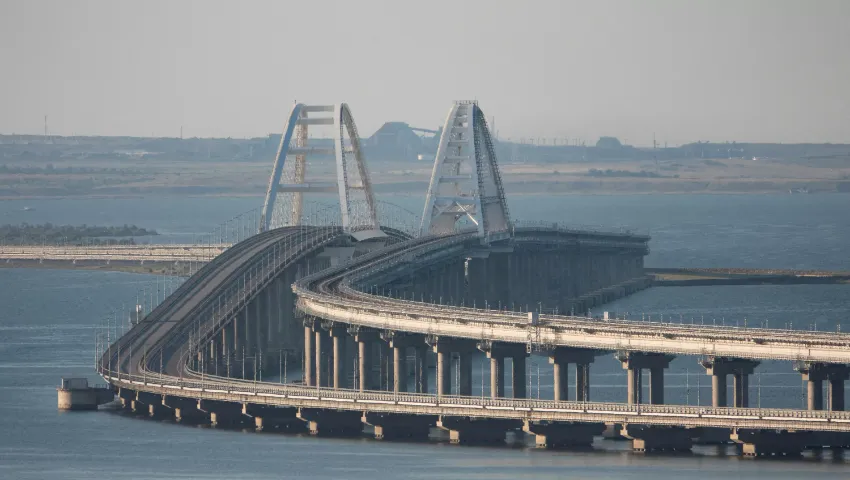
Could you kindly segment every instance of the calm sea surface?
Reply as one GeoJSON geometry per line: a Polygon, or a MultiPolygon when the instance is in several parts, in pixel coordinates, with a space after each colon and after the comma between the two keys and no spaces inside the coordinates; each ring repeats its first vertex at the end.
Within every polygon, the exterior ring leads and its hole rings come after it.
{"type": "MultiPolygon", "coordinates": [[[[521,448],[494,448],[328,439],[180,426],[166,421],[142,420],[114,412],[57,413],[55,387],[62,376],[84,375],[93,380],[94,334],[112,310],[133,302],[138,291],[155,283],[155,277],[111,272],[0,269],[0,479],[181,478],[373,478],[377,476],[413,478],[626,478],[653,479],[766,477],[779,478],[849,478],[850,465],[825,453],[821,459],[808,454],[802,460],[742,460],[722,447],[695,447],[693,455],[643,456],[628,453],[625,442],[600,442],[592,452],[544,452],[521,448]]],[[[514,197],[510,206],[514,218],[567,222],[583,226],[626,227],[653,235],[649,266],[731,266],[850,270],[850,195],[622,196],[514,197]]],[[[823,330],[850,329],[850,286],[805,286],[774,286],[655,288],[607,305],[606,310],[654,320],[757,325],[823,330]]],[[[159,230],[168,240],[179,241],[207,232],[223,220],[259,205],[260,198],[132,198],[103,200],[37,200],[0,202],[0,223],[134,224],[159,230]]],[[[788,363],[766,362],[751,381],[750,402],[764,406],[800,407],[803,400],[801,380],[788,363]]],[[[666,396],[669,403],[707,404],[711,400],[708,380],[692,356],[675,359],[668,374],[666,396]]],[[[625,373],[612,357],[600,357],[591,369],[592,399],[622,401],[625,397],[625,373]]],[[[531,395],[552,396],[551,367],[542,359],[530,358],[531,395]]],[[[418,213],[422,208],[418,197],[393,196],[384,199],[418,213]]],[[[480,389],[480,362],[474,362],[475,389],[480,389]]]]}

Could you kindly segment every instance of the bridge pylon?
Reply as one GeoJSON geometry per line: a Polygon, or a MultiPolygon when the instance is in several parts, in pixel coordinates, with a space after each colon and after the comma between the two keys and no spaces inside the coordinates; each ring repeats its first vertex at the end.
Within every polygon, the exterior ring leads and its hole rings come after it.
{"type": "Polygon", "coordinates": [[[345,103],[330,105],[308,105],[297,103],[293,107],[282,135],[270,178],[259,227],[260,232],[280,227],[301,225],[305,193],[337,193],[339,197],[340,215],[343,230],[359,239],[383,236],[377,218],[376,204],[364,155],[361,148],[358,132],[349,108],[345,103]],[[336,169],[336,182],[307,181],[308,159],[322,159],[334,158],[336,169]],[[312,127],[332,126],[330,138],[310,138],[312,127]]]}
{"type": "Polygon", "coordinates": [[[486,244],[509,237],[512,231],[510,217],[499,170],[493,141],[484,114],[475,101],[458,101],[452,105],[442,131],[427,195],[419,235],[444,235],[454,233],[457,223],[465,219],[476,227],[482,242],[486,244]]]}

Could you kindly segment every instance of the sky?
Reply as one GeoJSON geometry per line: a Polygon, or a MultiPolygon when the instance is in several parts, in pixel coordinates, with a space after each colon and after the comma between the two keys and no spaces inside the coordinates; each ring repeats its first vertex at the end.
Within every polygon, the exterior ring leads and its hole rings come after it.
{"type": "Polygon", "coordinates": [[[384,121],[404,121],[418,127],[437,128],[455,100],[476,99],[502,138],[582,139],[590,143],[603,135],[613,135],[630,144],[651,146],[653,137],[673,145],[694,141],[811,142],[850,142],[850,0],[578,0],[276,1],[84,1],[0,0],[0,133],[42,133],[46,114],[50,134],[165,136],[204,137],[255,137],[282,130],[294,101],[317,104],[348,103],[362,137],[372,134],[384,121]]]}

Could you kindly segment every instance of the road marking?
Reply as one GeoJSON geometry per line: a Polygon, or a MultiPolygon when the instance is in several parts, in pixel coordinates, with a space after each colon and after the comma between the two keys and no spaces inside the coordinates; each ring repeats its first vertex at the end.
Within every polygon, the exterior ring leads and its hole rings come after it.
{"type": "Polygon", "coordinates": [[[227,393],[227,391],[226,390],[208,389],[204,389],[205,392],[216,393],[227,393]]]}
{"type": "Polygon", "coordinates": [[[204,389],[200,388],[188,387],[183,387],[183,390],[192,391],[201,391],[204,389]]]}
{"type": "Polygon", "coordinates": [[[176,389],[182,389],[182,387],[173,385],[163,385],[163,388],[176,389]]]}
{"type": "Polygon", "coordinates": [[[133,381],[130,383],[137,385],[145,385],[145,382],[133,381]]]}
{"type": "Polygon", "coordinates": [[[484,407],[485,406],[477,405],[473,405],[453,404],[441,404],[438,406],[446,408],[468,408],[483,409],[484,407]]]}
{"type": "Polygon", "coordinates": [[[561,409],[541,408],[536,407],[532,410],[539,412],[563,413],[585,413],[585,410],[575,409],[561,409]]]}
{"type": "Polygon", "coordinates": [[[240,395],[255,396],[256,394],[251,392],[239,391],[235,391],[231,390],[230,392],[231,394],[240,395]]]}
{"type": "Polygon", "coordinates": [[[515,410],[518,411],[531,411],[531,408],[527,407],[515,407],[515,410]]]}
{"type": "Polygon", "coordinates": [[[357,403],[374,404],[394,404],[397,402],[392,401],[378,400],[357,400],[357,403]]]}
{"type": "Polygon", "coordinates": [[[150,383],[146,384],[151,387],[155,387],[160,388],[163,386],[160,384],[150,383]]]}
{"type": "Polygon", "coordinates": [[[354,399],[338,398],[330,398],[324,397],[319,400],[326,401],[344,402],[347,403],[354,403],[354,399]]]}
{"type": "Polygon", "coordinates": [[[508,410],[513,411],[514,407],[493,406],[485,406],[485,409],[496,410],[508,410]]]}
{"type": "Polygon", "coordinates": [[[311,400],[319,400],[319,398],[318,397],[306,396],[293,395],[289,395],[289,398],[292,399],[311,400]]]}

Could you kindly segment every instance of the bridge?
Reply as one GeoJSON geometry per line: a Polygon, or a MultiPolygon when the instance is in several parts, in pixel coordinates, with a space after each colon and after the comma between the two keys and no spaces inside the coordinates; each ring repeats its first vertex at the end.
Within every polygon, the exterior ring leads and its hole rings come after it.
{"type": "Polygon", "coordinates": [[[688,450],[696,440],[739,443],[743,455],[796,454],[809,447],[842,447],[850,444],[850,413],[844,411],[844,383],[850,374],[850,334],[629,321],[586,316],[589,309],[649,286],[643,265],[650,238],[632,233],[576,230],[564,225],[523,223],[510,218],[493,145],[483,113],[475,101],[452,104],[441,137],[417,235],[380,225],[368,173],[351,113],[345,103],[331,106],[294,105],[274,162],[257,234],[222,251],[122,336],[107,333],[98,344],[98,372],[111,384],[127,409],[182,421],[219,425],[252,423],[258,430],[307,430],[316,435],[360,435],[365,427],[378,438],[426,438],[433,429],[441,430],[453,443],[500,443],[508,431],[523,432],[542,447],[587,445],[606,428],[630,440],[635,451],[688,450]],[[752,408],[748,397],[749,378],[763,360],[787,360],[808,384],[808,409],[752,408]],[[667,405],[664,400],[664,371],[676,355],[696,355],[712,380],[712,406],[667,405]],[[600,403],[590,400],[591,368],[595,357],[614,354],[627,372],[628,392],[622,403],[600,403]],[[307,226],[303,216],[304,194],[334,190],[339,195],[339,223],[307,226]],[[553,399],[527,398],[527,358],[540,357],[552,365],[555,383],[553,399]],[[308,180],[310,157],[335,161],[338,182],[332,186],[308,180]],[[489,360],[489,395],[472,395],[472,359],[483,355],[489,360]],[[332,125],[332,144],[311,145],[308,129],[332,125]],[[644,372],[649,373],[649,398],[642,396],[644,372]],[[568,392],[570,370],[575,375],[574,392],[568,392]],[[731,403],[726,383],[732,377],[731,403]]]}

